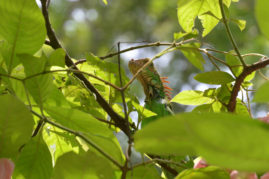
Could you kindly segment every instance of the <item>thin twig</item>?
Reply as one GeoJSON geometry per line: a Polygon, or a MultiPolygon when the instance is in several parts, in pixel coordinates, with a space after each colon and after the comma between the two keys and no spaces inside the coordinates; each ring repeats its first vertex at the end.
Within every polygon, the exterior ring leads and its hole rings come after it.
{"type": "MultiPolygon", "coordinates": [[[[128,127],[130,126],[127,112],[127,107],[125,97],[124,90],[120,90],[121,95],[122,99],[123,107],[125,116],[125,120],[126,124],[128,127]]],[[[121,71],[120,54],[118,54],[118,67],[119,77],[120,85],[121,89],[123,87],[122,76],[121,71]]],[[[120,41],[117,45],[118,47],[118,51],[120,51],[120,41]]],[[[131,139],[129,138],[129,140],[133,140],[131,139]]]]}
{"type": "Polygon", "coordinates": [[[208,58],[212,64],[216,67],[219,72],[220,70],[219,66],[215,63],[211,56],[207,54],[208,58]]]}
{"type": "Polygon", "coordinates": [[[244,61],[240,53],[236,43],[233,37],[230,29],[228,25],[228,20],[227,22],[226,16],[224,10],[223,4],[223,0],[219,0],[219,4],[222,16],[222,19],[224,24],[229,38],[232,44],[234,49],[238,56],[240,61],[244,67],[245,68],[247,66],[244,61]]]}
{"type": "Polygon", "coordinates": [[[61,72],[68,72],[79,73],[84,74],[88,76],[92,77],[110,86],[118,90],[119,90],[121,89],[117,86],[111,83],[96,76],[92,74],[82,71],[74,69],[61,69],[57,70],[45,71],[38,73],[34,74],[26,77],[20,80],[26,81],[27,80],[35,77],[38,76],[50,73],[61,72]]]}
{"type": "Polygon", "coordinates": [[[167,46],[176,45],[174,46],[179,46],[185,43],[188,43],[195,40],[196,39],[192,38],[190,39],[184,40],[180,42],[176,43],[172,43],[168,42],[169,43],[163,43],[159,42],[151,43],[143,45],[140,45],[128,48],[114,53],[108,54],[109,55],[98,57],[101,59],[105,59],[110,58],[119,54],[123,53],[137,49],[150,47],[167,46]]]}

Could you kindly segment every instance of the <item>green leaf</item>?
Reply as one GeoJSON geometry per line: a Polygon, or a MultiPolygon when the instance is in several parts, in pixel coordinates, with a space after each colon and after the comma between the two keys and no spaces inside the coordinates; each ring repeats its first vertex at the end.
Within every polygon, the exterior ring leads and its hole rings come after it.
{"type": "Polygon", "coordinates": [[[46,124],[45,129],[47,130],[43,130],[43,137],[50,150],[52,155],[53,155],[54,163],[55,163],[60,156],[68,152],[72,151],[76,153],[80,152],[79,151],[80,145],[75,136],[67,132],[65,132],[53,126],[46,124]]]}
{"type": "Polygon", "coordinates": [[[170,102],[175,102],[180,104],[189,105],[198,105],[210,103],[214,100],[208,97],[205,97],[203,92],[201,91],[191,90],[187,90],[189,91],[183,91],[177,94],[170,102]]]}
{"type": "Polygon", "coordinates": [[[269,135],[269,125],[242,115],[238,115],[227,113],[184,113],[179,115],[162,118],[148,125],[144,128],[136,133],[135,138],[135,146],[138,151],[143,152],[149,152],[157,154],[165,153],[176,154],[187,152],[190,154],[196,153],[196,155],[201,155],[208,163],[222,167],[245,171],[249,171],[264,172],[269,170],[268,162],[269,158],[269,145],[268,141],[269,135]],[[186,150],[187,145],[190,151],[186,150]],[[169,141],[173,139],[173,143],[169,141]]]}
{"type": "MultiPolygon", "coordinates": [[[[40,74],[40,75],[30,78],[25,81],[26,86],[28,90],[38,104],[42,105],[45,101],[48,96],[49,96],[52,89],[53,83],[52,84],[53,78],[51,74],[40,74]]],[[[40,58],[25,54],[21,55],[18,55],[24,67],[25,73],[27,77],[41,73],[46,70],[46,66],[47,60],[45,56],[43,56],[40,58]]]]}
{"type": "Polygon", "coordinates": [[[155,166],[153,165],[144,165],[140,167],[137,167],[127,173],[127,178],[138,179],[160,179],[162,178],[159,174],[155,166]]]}
{"type": "Polygon", "coordinates": [[[205,59],[204,61],[203,57],[200,52],[199,52],[195,49],[191,49],[194,48],[198,48],[200,47],[199,44],[195,43],[196,44],[190,44],[182,45],[180,48],[181,51],[184,55],[189,61],[191,63],[197,68],[201,70],[202,72],[204,69],[203,64],[205,63],[205,59]],[[184,48],[185,47],[187,48],[184,48]]]}
{"type": "MultiPolygon", "coordinates": [[[[183,0],[178,0],[178,10],[177,12],[179,24],[180,24],[184,31],[189,32],[191,32],[193,27],[194,27],[194,23],[197,16],[202,22],[202,25],[204,29],[203,34],[203,36],[205,36],[217,25],[219,21],[215,18],[216,17],[219,19],[221,19],[221,14],[218,0],[187,0],[189,1],[183,0]],[[210,12],[215,16],[215,17],[204,13],[208,13],[206,12],[210,12]]],[[[228,6],[230,5],[230,0],[226,1],[223,2],[228,6]]]]}
{"type": "Polygon", "coordinates": [[[247,107],[245,106],[247,105],[245,105],[241,102],[242,101],[237,99],[236,108],[235,110],[236,114],[244,115],[249,116],[250,115],[247,107]]]}
{"type": "Polygon", "coordinates": [[[229,19],[236,24],[237,24],[237,25],[242,32],[245,28],[246,26],[246,21],[245,20],[233,19],[229,19]]]}
{"type": "Polygon", "coordinates": [[[144,153],[148,153],[160,155],[177,155],[181,156],[190,155],[194,155],[196,154],[190,137],[189,136],[187,131],[185,131],[184,122],[183,120],[177,120],[173,117],[167,117],[165,118],[161,118],[147,125],[140,130],[136,132],[134,137],[135,141],[135,149],[140,152],[144,153]]]}
{"type": "Polygon", "coordinates": [[[215,101],[212,105],[213,112],[221,112],[222,105],[223,104],[218,101],[215,101]]]}
{"type": "Polygon", "coordinates": [[[31,114],[25,105],[20,101],[16,98],[10,95],[4,95],[0,96],[0,158],[3,157],[14,157],[18,154],[19,150],[20,147],[28,141],[31,137],[32,131],[34,126],[34,122],[31,114]]]}
{"type": "Polygon", "coordinates": [[[225,55],[226,61],[231,67],[232,69],[233,74],[237,77],[242,73],[243,69],[243,67],[238,65],[242,65],[241,64],[240,60],[235,56],[231,54],[233,53],[234,55],[234,51],[231,51],[225,55]]]}
{"type": "Polygon", "coordinates": [[[111,178],[111,179],[115,178],[115,174],[112,167],[108,162],[106,159],[102,158],[91,152],[76,154],[74,152],[70,152],[63,155],[57,160],[53,174],[53,179],[70,179],[79,178],[84,179],[111,178]]]}
{"type": "Polygon", "coordinates": [[[193,112],[213,112],[212,105],[213,104],[202,104],[204,105],[200,105],[196,107],[191,111],[193,112]]]}
{"type": "Polygon", "coordinates": [[[33,54],[39,49],[40,49],[45,40],[46,34],[44,19],[40,10],[37,5],[35,1],[31,0],[11,0],[5,1],[1,0],[0,3],[0,17],[1,21],[0,26],[0,34],[9,44],[12,48],[11,49],[9,58],[7,58],[9,66],[13,66],[14,58],[16,53],[26,53],[33,54]]]}
{"type": "Polygon", "coordinates": [[[258,88],[258,89],[255,95],[254,94],[254,98],[253,101],[256,102],[264,103],[269,102],[269,92],[268,94],[269,88],[269,82],[264,83],[261,87],[258,88]]]}
{"type": "Polygon", "coordinates": [[[191,32],[182,32],[174,33],[174,40],[178,40],[182,38],[186,40],[187,39],[194,38],[198,36],[198,31],[199,30],[195,29],[191,32]]]}
{"type": "Polygon", "coordinates": [[[27,179],[47,179],[51,177],[53,167],[52,164],[52,158],[49,150],[47,146],[44,142],[41,135],[34,137],[29,143],[28,143],[24,146],[20,154],[20,155],[15,164],[15,170],[13,176],[14,178],[27,179]]]}
{"type": "Polygon", "coordinates": [[[123,164],[124,160],[123,159],[123,155],[119,144],[117,140],[112,131],[112,130],[109,129],[107,125],[99,121],[93,117],[91,115],[75,109],[59,107],[53,106],[54,107],[49,106],[45,106],[46,111],[52,118],[56,120],[56,122],[73,130],[82,132],[83,133],[94,143],[104,150],[106,152],[115,158],[119,163],[123,164]]]}
{"type": "Polygon", "coordinates": [[[185,170],[178,175],[175,179],[194,179],[192,178],[199,179],[230,179],[230,176],[227,170],[219,168],[219,167],[214,166],[210,166],[208,167],[196,169],[191,169],[185,170]]]}
{"type": "Polygon", "coordinates": [[[269,2],[268,0],[258,0],[256,1],[255,12],[256,18],[261,31],[268,39],[269,37],[269,22],[267,16],[268,12],[269,2]]]}
{"type": "Polygon", "coordinates": [[[256,71],[253,72],[244,79],[244,82],[246,82],[250,81],[255,77],[256,71]]]}
{"type": "Polygon", "coordinates": [[[56,66],[65,67],[65,56],[66,54],[64,50],[65,49],[59,48],[57,49],[51,53],[51,54],[48,60],[50,65],[52,66],[56,66]]]}
{"type": "Polygon", "coordinates": [[[132,100],[132,105],[136,108],[137,112],[144,117],[147,117],[156,116],[157,114],[147,109],[142,106],[141,106],[135,102],[133,101],[132,100]]]}
{"type": "Polygon", "coordinates": [[[106,6],[108,4],[107,0],[103,0],[103,2],[106,6]]]}
{"type": "Polygon", "coordinates": [[[229,73],[221,71],[210,71],[212,72],[208,72],[197,74],[194,78],[194,79],[200,82],[208,84],[217,84],[215,85],[226,84],[235,81],[235,80],[229,73]]]}

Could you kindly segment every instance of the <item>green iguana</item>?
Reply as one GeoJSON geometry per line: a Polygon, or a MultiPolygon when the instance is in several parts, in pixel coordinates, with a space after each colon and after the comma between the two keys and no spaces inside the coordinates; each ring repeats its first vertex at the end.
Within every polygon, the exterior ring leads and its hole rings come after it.
{"type": "MultiPolygon", "coordinates": [[[[160,76],[156,70],[153,63],[150,64],[150,65],[141,71],[137,77],[137,78],[142,85],[146,96],[145,101],[145,108],[146,108],[157,114],[157,116],[153,116],[145,119],[143,120],[141,125],[143,127],[150,122],[151,122],[157,119],[157,118],[172,114],[171,108],[169,104],[169,100],[171,99],[170,93],[171,94],[172,89],[163,83],[170,83],[167,81],[167,77],[160,77],[160,76]]],[[[130,60],[128,66],[133,75],[137,73],[138,70],[146,64],[149,60],[148,58],[144,58],[146,59],[130,60]]]]}

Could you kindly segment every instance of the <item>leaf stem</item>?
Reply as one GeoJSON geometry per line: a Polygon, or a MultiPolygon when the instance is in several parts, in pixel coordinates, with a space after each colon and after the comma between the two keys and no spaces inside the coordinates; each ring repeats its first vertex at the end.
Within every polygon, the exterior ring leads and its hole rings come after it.
{"type": "Polygon", "coordinates": [[[234,39],[230,29],[228,25],[226,16],[224,11],[223,0],[219,0],[219,4],[222,16],[223,22],[225,26],[226,30],[227,33],[231,43],[232,43],[234,49],[237,54],[238,57],[244,68],[247,66],[244,61],[243,58],[240,53],[236,43],[234,39]]]}

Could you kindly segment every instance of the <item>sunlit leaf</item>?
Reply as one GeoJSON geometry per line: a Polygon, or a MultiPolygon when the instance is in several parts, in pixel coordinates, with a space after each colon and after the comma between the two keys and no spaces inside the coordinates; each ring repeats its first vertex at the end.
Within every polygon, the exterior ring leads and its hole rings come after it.
{"type": "Polygon", "coordinates": [[[147,117],[156,116],[157,114],[143,107],[136,103],[137,102],[132,101],[133,106],[135,107],[138,113],[144,117],[147,117]]]}
{"type": "MultiPolygon", "coordinates": [[[[194,27],[194,22],[197,16],[201,21],[204,29],[203,34],[203,36],[206,36],[218,23],[221,18],[221,14],[219,6],[219,1],[217,0],[187,0],[189,1],[183,0],[178,0],[178,12],[177,10],[179,24],[180,24],[183,29],[187,32],[191,32],[193,27],[194,27]],[[208,12],[212,13],[215,17],[212,16],[204,13],[208,12]],[[218,19],[215,18],[216,16],[218,19]]],[[[227,7],[229,6],[231,1],[229,0],[224,1],[224,2],[227,7]]]]}
{"type": "Polygon", "coordinates": [[[240,30],[243,31],[245,29],[246,25],[246,21],[245,20],[231,19],[232,22],[236,23],[240,30]]]}
{"type": "Polygon", "coordinates": [[[203,71],[204,68],[203,65],[205,63],[205,59],[204,61],[203,57],[200,52],[196,50],[200,45],[196,43],[194,44],[188,44],[180,46],[184,48],[180,48],[181,51],[184,55],[194,66],[202,71],[203,71]]]}
{"type": "Polygon", "coordinates": [[[107,0],[103,0],[103,2],[106,6],[108,4],[107,0]]]}
{"type": "Polygon", "coordinates": [[[72,151],[76,153],[80,152],[79,151],[80,145],[78,141],[76,139],[74,135],[70,134],[67,132],[65,132],[53,126],[46,124],[46,125],[43,131],[43,136],[44,140],[48,146],[53,156],[54,162],[62,155],[68,152],[72,151]]]}
{"type": "Polygon", "coordinates": [[[189,105],[199,105],[203,104],[210,103],[214,100],[208,97],[204,96],[204,93],[201,91],[190,90],[188,91],[183,91],[177,94],[170,102],[175,102],[180,104],[189,105]]]}

